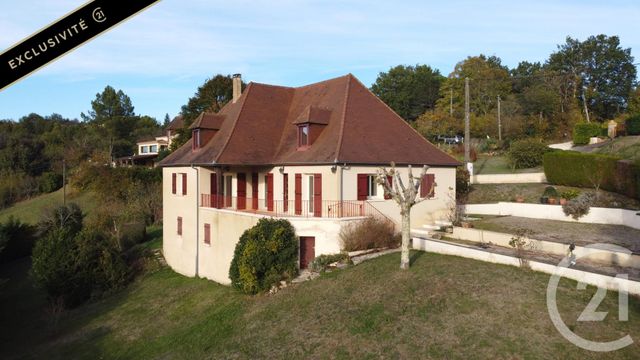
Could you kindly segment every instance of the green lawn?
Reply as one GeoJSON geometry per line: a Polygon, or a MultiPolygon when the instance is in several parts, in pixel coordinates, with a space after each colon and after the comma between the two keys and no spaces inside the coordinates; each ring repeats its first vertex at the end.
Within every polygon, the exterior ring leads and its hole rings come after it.
{"type": "Polygon", "coordinates": [[[594,152],[613,155],[618,156],[624,159],[636,160],[640,160],[640,136],[626,136],[617,138],[607,144],[602,146],[595,149],[594,152]]]}
{"type": "Polygon", "coordinates": [[[501,156],[479,155],[477,160],[474,164],[474,174],[496,174],[519,173],[544,172],[541,166],[539,167],[523,169],[512,169],[511,165],[510,165],[506,156],[501,156]]]}
{"type": "MultiPolygon", "coordinates": [[[[15,217],[24,222],[34,224],[38,222],[44,212],[48,209],[63,204],[63,191],[61,189],[55,192],[38,196],[15,204],[5,209],[0,210],[0,222],[4,221],[11,216],[15,217]]],[[[96,206],[94,196],[90,193],[85,193],[71,192],[67,197],[67,201],[76,203],[86,212],[90,211],[96,206]]],[[[68,193],[71,190],[67,188],[68,193]]]]}
{"type": "MultiPolygon", "coordinates": [[[[166,268],[141,278],[124,291],[62,314],[56,322],[45,304],[43,295],[33,288],[25,274],[30,264],[25,260],[0,268],[0,277],[12,279],[0,289],[0,358],[20,358],[77,359],[115,358],[136,359],[159,358],[456,358],[464,359],[507,358],[548,359],[600,359],[603,354],[580,350],[560,336],[548,318],[545,297],[549,276],[513,267],[495,265],[456,257],[414,252],[410,271],[399,271],[399,254],[390,254],[341,271],[326,274],[318,279],[286,288],[275,295],[244,296],[229,288],[204,279],[185,278],[166,268]]],[[[589,339],[612,340],[629,333],[636,342],[629,347],[605,356],[614,359],[636,359],[640,346],[640,299],[629,299],[629,322],[617,322],[617,294],[610,292],[597,310],[611,312],[604,322],[577,322],[577,318],[594,294],[594,289],[576,290],[576,283],[562,280],[558,294],[560,311],[568,326],[578,334],[589,339]]]]}

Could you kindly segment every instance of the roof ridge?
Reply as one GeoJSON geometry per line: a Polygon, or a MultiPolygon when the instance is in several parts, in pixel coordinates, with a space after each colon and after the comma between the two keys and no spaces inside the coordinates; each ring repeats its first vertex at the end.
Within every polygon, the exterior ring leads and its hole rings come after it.
{"type": "Polygon", "coordinates": [[[453,159],[453,157],[430,142],[421,134],[417,130],[407,123],[405,119],[400,116],[383,101],[379,97],[374,94],[363,84],[356,78],[354,79],[370,93],[375,99],[381,103],[395,116],[402,121],[403,125],[407,127],[417,135],[425,142],[430,145],[435,149],[445,155],[453,159]]]}
{"type": "Polygon", "coordinates": [[[237,115],[234,120],[231,131],[227,137],[224,144],[218,153],[213,160],[215,164],[224,152],[228,145],[233,135],[237,128],[237,123],[244,109],[250,90],[251,92],[253,82],[251,82],[247,85],[245,93],[240,95],[244,95],[240,109],[237,115]]]}
{"type": "Polygon", "coordinates": [[[343,111],[340,127],[336,150],[335,155],[335,162],[337,162],[340,156],[340,150],[341,152],[345,124],[346,118],[347,107],[349,99],[351,81],[354,76],[350,73],[346,75],[347,81],[345,92],[343,111]]]}

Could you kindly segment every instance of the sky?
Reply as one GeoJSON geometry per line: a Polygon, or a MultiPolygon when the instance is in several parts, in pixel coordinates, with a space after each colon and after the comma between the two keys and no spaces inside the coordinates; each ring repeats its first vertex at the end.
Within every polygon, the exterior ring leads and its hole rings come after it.
{"type": "MultiPolygon", "coordinates": [[[[160,122],[167,113],[173,118],[206,79],[218,74],[242,73],[243,80],[286,86],[299,86],[351,73],[367,85],[372,84],[378,75],[396,65],[427,64],[448,76],[458,61],[481,53],[499,56],[505,65],[513,67],[523,60],[543,62],[569,36],[582,40],[595,34],[618,35],[624,48],[630,47],[638,62],[640,43],[637,21],[640,17],[640,2],[616,0],[458,1],[401,1],[348,0],[336,1],[273,0],[265,1],[163,0],[0,92],[0,119],[17,119],[33,112],[43,115],[57,113],[72,119],[89,110],[91,101],[108,85],[121,90],[131,98],[137,114],[153,116],[160,122]]],[[[79,0],[0,0],[5,3],[0,14],[0,53],[85,3],[79,0]]]]}

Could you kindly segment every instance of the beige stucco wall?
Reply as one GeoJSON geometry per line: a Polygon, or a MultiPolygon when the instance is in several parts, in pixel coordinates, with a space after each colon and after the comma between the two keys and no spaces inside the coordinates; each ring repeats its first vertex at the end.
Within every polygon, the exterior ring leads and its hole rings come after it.
{"type": "MultiPolygon", "coordinates": [[[[243,232],[257,223],[258,219],[264,215],[246,213],[230,210],[199,207],[200,197],[196,192],[199,185],[199,194],[208,194],[210,190],[210,175],[214,170],[210,168],[171,167],[163,169],[163,205],[164,209],[163,248],[166,261],[175,271],[188,276],[200,276],[225,284],[229,284],[228,271],[236,244],[243,232]],[[178,176],[177,194],[172,194],[172,173],[187,173],[187,195],[181,195],[181,176],[178,176]],[[211,245],[204,244],[204,224],[209,224],[211,231],[211,245]],[[177,216],[183,217],[183,236],[177,235],[177,216]],[[196,268],[196,256],[199,260],[196,268]]],[[[282,170],[289,175],[289,200],[295,199],[295,174],[322,174],[322,192],[323,200],[340,200],[342,192],[343,200],[357,200],[357,173],[375,173],[378,167],[349,166],[332,171],[330,166],[287,166],[282,170]],[[341,176],[344,184],[341,190],[340,183],[341,176]]],[[[315,255],[338,253],[341,248],[339,234],[341,227],[351,221],[360,221],[361,219],[343,219],[288,217],[295,229],[298,236],[315,236],[315,255]]],[[[444,218],[450,194],[455,194],[455,168],[430,168],[429,173],[434,173],[437,185],[434,198],[417,205],[412,211],[412,225],[416,226],[437,219],[444,218]]],[[[262,200],[266,197],[264,175],[270,172],[274,174],[274,200],[283,200],[283,176],[279,167],[271,168],[230,167],[222,175],[232,175],[232,196],[237,197],[237,172],[247,173],[247,196],[251,197],[252,189],[251,173],[259,172],[259,209],[267,208],[262,200]]],[[[399,207],[391,200],[383,200],[383,187],[379,186],[376,198],[370,200],[371,204],[385,215],[400,223],[399,207]]],[[[308,199],[307,188],[308,177],[303,176],[303,200],[308,199]]],[[[407,168],[399,168],[403,178],[407,179],[407,168]]],[[[414,169],[414,174],[419,175],[419,169],[414,169]]]]}

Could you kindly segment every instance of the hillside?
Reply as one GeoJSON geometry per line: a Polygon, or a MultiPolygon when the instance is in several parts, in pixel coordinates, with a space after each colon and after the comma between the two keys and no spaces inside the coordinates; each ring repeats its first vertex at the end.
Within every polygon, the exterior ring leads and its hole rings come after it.
{"type": "MultiPolygon", "coordinates": [[[[202,279],[185,278],[166,268],[141,278],[124,291],[55,317],[41,293],[33,289],[26,274],[28,260],[0,269],[0,277],[12,278],[0,294],[0,317],[3,328],[12,327],[0,335],[0,358],[9,358],[172,358],[493,358],[496,353],[502,358],[531,358],[593,359],[602,357],[600,353],[582,351],[561,337],[548,318],[545,298],[549,275],[455,257],[414,251],[412,268],[405,272],[398,270],[399,254],[387,255],[344,270],[326,274],[318,279],[286,288],[274,295],[244,296],[230,288],[202,279]]],[[[562,281],[559,292],[560,311],[568,326],[580,335],[591,339],[610,340],[629,333],[634,340],[640,337],[640,299],[629,299],[629,322],[617,322],[617,294],[609,292],[597,310],[610,313],[603,323],[575,321],[596,290],[578,291],[575,282],[562,281]]],[[[637,340],[632,346],[606,356],[615,359],[636,358],[640,347],[637,340]]]]}
{"type": "MultiPolygon", "coordinates": [[[[11,216],[15,217],[24,222],[34,224],[38,222],[41,216],[47,209],[58,205],[62,205],[63,201],[63,191],[60,189],[52,193],[40,195],[36,197],[23,201],[17,203],[7,208],[0,210],[0,222],[4,221],[11,216]]],[[[80,193],[76,191],[70,191],[68,187],[67,201],[76,203],[86,212],[92,210],[96,205],[92,193],[80,193]]]]}
{"type": "Polygon", "coordinates": [[[599,146],[593,151],[597,153],[608,154],[618,156],[624,159],[636,160],[640,160],[640,136],[626,136],[617,138],[601,146],[599,146]]]}

